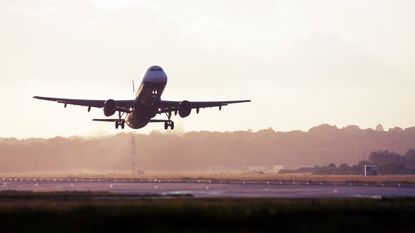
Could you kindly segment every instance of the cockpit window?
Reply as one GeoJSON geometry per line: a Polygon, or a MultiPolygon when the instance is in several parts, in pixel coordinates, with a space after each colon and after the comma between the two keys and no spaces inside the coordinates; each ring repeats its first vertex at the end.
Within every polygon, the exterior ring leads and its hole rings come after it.
{"type": "Polygon", "coordinates": [[[150,68],[150,71],[162,71],[162,68],[157,66],[154,66],[150,68]]]}

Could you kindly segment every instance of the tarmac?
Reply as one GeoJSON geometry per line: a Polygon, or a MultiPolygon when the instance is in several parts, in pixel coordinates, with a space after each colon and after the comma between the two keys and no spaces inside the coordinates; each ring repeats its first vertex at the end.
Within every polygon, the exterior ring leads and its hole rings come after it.
{"type": "Polygon", "coordinates": [[[60,178],[0,178],[0,191],[20,191],[43,192],[106,192],[116,194],[129,195],[138,197],[178,197],[183,196],[201,198],[221,198],[226,197],[245,198],[374,198],[378,199],[382,198],[409,197],[415,197],[415,185],[411,184],[391,183],[386,184],[378,183],[358,183],[302,182],[271,181],[216,180],[160,180],[156,179],[152,180],[134,179],[99,179],[77,178],[66,179],[60,178]]]}

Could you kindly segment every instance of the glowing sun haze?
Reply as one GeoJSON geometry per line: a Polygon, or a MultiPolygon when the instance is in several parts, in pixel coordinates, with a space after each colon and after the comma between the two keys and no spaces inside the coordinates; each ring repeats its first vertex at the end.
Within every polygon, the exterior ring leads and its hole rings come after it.
{"type": "MultiPolygon", "coordinates": [[[[0,137],[46,137],[80,135],[84,136],[117,133],[112,124],[92,122],[92,118],[103,117],[102,109],[93,109],[89,114],[86,108],[71,106],[64,109],[62,105],[32,99],[32,95],[97,99],[129,99],[133,97],[131,79],[139,83],[143,70],[156,63],[164,68],[170,79],[162,97],[173,100],[207,100],[252,99],[252,103],[226,107],[220,112],[216,109],[206,109],[183,120],[175,118],[178,131],[207,130],[221,131],[272,128],[279,130],[305,130],[322,123],[334,124],[340,127],[352,124],[372,128],[381,123],[387,128],[395,126],[406,127],[415,126],[415,0],[360,0],[282,1],[274,0],[242,1],[218,0],[201,1],[182,0],[174,1],[140,0],[80,0],[64,1],[0,0],[0,103],[2,107],[0,114],[0,137]]],[[[150,124],[139,132],[163,128],[162,124],[150,124]]]]}

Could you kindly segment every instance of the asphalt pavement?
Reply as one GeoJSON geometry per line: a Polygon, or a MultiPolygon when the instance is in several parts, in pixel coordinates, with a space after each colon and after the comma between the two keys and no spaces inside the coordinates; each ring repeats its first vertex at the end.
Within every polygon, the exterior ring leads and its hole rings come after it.
{"type": "Polygon", "coordinates": [[[69,179],[47,178],[0,178],[0,191],[12,190],[17,191],[50,192],[73,191],[108,192],[112,193],[142,196],[186,196],[216,198],[229,197],[266,197],[289,198],[346,198],[353,197],[360,198],[405,197],[415,197],[415,185],[396,183],[391,184],[353,183],[306,182],[268,181],[218,180],[168,180],[112,179],[99,179],[73,178],[69,179]]]}

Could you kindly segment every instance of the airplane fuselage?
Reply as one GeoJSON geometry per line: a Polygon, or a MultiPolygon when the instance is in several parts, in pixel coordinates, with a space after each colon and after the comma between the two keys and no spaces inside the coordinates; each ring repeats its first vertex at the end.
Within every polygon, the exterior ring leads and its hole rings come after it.
{"type": "Polygon", "coordinates": [[[152,66],[147,70],[139,87],[136,92],[136,96],[134,106],[131,113],[128,113],[125,121],[128,126],[134,129],[144,128],[150,121],[154,117],[155,117],[158,111],[161,99],[161,96],[167,83],[167,76],[165,72],[158,66],[152,66]]]}

